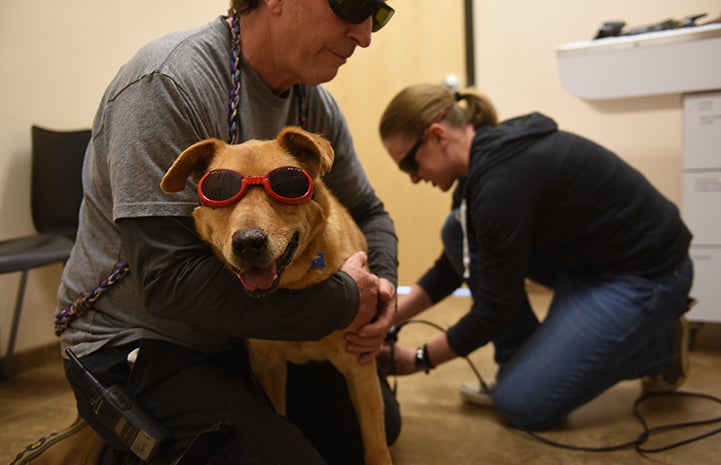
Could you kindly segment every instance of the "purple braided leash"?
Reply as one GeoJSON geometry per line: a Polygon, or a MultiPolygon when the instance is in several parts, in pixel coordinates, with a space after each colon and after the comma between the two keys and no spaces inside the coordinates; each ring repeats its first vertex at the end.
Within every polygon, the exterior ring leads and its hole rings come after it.
{"type": "Polygon", "coordinates": [[[237,12],[233,9],[231,19],[231,35],[232,39],[231,68],[232,87],[229,102],[229,135],[228,139],[230,144],[237,143],[239,135],[239,117],[238,113],[240,104],[241,74],[240,66],[241,60],[241,55],[239,39],[240,33],[240,27],[239,18],[237,12]]]}
{"type": "Polygon", "coordinates": [[[80,296],[69,306],[58,313],[55,318],[55,335],[60,336],[68,327],[74,319],[83,315],[90,309],[90,304],[94,302],[110,287],[129,273],[130,269],[128,263],[123,263],[117,267],[109,277],[91,291],[85,293],[80,296]]]}

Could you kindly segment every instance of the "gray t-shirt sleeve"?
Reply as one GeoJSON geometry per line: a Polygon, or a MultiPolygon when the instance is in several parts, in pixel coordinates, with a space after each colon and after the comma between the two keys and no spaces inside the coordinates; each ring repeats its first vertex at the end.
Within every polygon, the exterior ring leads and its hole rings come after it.
{"type": "Polygon", "coordinates": [[[165,172],[181,152],[201,137],[192,123],[192,110],[183,104],[182,94],[170,79],[161,75],[156,75],[135,84],[118,96],[106,109],[105,116],[113,132],[103,132],[104,144],[100,149],[106,155],[113,199],[113,220],[130,217],[189,215],[197,204],[190,188],[176,194],[165,194],[160,187],[160,182],[165,172]]]}

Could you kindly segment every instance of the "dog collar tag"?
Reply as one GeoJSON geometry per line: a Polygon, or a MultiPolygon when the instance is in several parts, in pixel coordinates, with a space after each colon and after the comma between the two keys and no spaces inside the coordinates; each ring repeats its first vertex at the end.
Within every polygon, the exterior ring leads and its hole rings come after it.
{"type": "Polygon", "coordinates": [[[325,266],[324,256],[322,252],[318,252],[318,253],[314,258],[311,264],[310,269],[319,268],[324,270],[325,266]]]}

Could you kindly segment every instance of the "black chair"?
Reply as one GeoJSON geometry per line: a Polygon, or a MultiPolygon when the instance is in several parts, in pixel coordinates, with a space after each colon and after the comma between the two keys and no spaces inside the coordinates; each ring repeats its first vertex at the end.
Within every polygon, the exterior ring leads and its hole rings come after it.
{"type": "Polygon", "coordinates": [[[78,213],[83,194],[81,178],[82,164],[91,133],[90,129],[74,131],[58,131],[32,126],[31,131],[32,150],[31,199],[32,218],[37,234],[0,241],[0,274],[15,272],[21,273],[9,339],[0,376],[4,379],[9,378],[12,359],[23,302],[28,271],[34,268],[67,261],[74,242],[78,224],[78,213]]]}

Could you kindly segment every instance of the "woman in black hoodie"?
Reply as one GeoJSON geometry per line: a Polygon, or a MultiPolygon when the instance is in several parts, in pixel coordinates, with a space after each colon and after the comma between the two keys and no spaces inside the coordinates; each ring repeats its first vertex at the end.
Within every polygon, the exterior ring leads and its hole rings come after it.
{"type": "Polygon", "coordinates": [[[474,300],[469,312],[447,331],[417,349],[395,347],[395,364],[399,375],[423,371],[492,342],[499,368],[493,388],[475,392],[464,385],[466,398],[480,402],[485,398],[515,424],[536,430],[560,423],[567,415],[621,380],[642,378],[644,390],[674,390],[685,380],[687,327],[682,316],[688,309],[688,295],[694,271],[687,253],[691,237],[676,208],[639,173],[612,152],[587,139],[559,130],[554,120],[536,112],[499,123],[493,103],[476,92],[457,93],[441,85],[417,85],[404,89],[390,102],[381,119],[380,134],[389,155],[414,182],[427,181],[445,192],[455,184],[453,209],[442,229],[444,250],[435,263],[399,302],[396,326],[440,301],[466,282],[474,300]],[[525,289],[526,278],[554,289],[554,297],[545,320],[540,323],[530,306],[525,289]]]}

